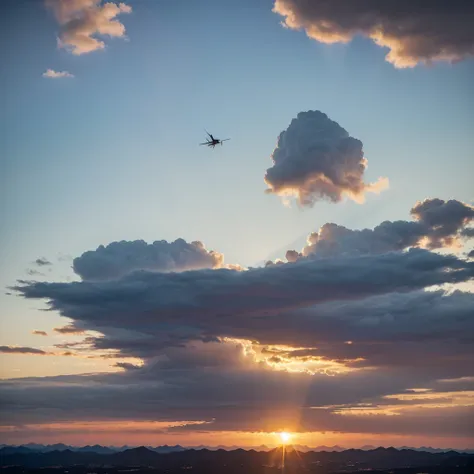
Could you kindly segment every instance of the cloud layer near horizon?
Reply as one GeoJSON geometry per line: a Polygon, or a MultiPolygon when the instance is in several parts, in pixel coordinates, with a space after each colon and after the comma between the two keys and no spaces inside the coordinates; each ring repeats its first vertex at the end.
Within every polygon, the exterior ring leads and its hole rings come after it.
{"type": "Polygon", "coordinates": [[[413,67],[420,63],[430,64],[435,61],[457,62],[474,56],[474,31],[472,27],[474,20],[474,3],[468,0],[434,0],[427,5],[423,0],[390,0],[382,2],[375,0],[363,0],[355,2],[350,0],[334,0],[330,1],[318,0],[275,0],[273,11],[282,16],[286,27],[298,30],[303,29],[310,38],[322,43],[347,43],[358,35],[368,37],[377,44],[390,50],[386,57],[387,61],[399,68],[413,67]]]}
{"type": "MultiPolygon", "coordinates": [[[[116,242],[79,256],[72,265],[81,282],[19,282],[14,289],[26,298],[41,299],[72,322],[58,332],[76,335],[83,331],[98,331],[102,336],[86,334],[83,340],[56,345],[70,355],[111,358],[111,366],[122,369],[121,373],[2,381],[0,387],[2,420],[13,425],[59,422],[72,419],[93,420],[109,419],[174,421],[181,419],[207,423],[198,429],[213,431],[339,430],[355,433],[428,434],[434,432],[447,436],[469,436],[470,430],[466,420],[474,405],[474,338],[474,293],[441,289],[444,285],[470,281],[474,276],[474,261],[432,252],[436,248],[456,250],[455,244],[468,237],[474,217],[472,206],[453,200],[429,199],[416,203],[410,211],[413,221],[385,222],[373,229],[351,230],[330,223],[310,236],[307,248],[290,254],[289,262],[241,271],[224,268],[223,255],[206,249],[200,242],[116,242]]],[[[195,425],[169,428],[173,431],[195,430],[195,425]]]]}
{"type": "MultiPolygon", "coordinates": [[[[106,48],[104,41],[97,39],[96,35],[115,37],[125,37],[125,28],[123,24],[115,18],[122,13],[131,13],[132,8],[124,3],[111,3],[113,2],[102,3],[102,0],[46,0],[46,5],[53,10],[56,17],[61,26],[61,30],[58,41],[59,46],[68,49],[75,55],[79,55],[106,48]]],[[[52,76],[50,75],[46,77],[71,77],[69,76],[52,76]]]]}
{"type": "Polygon", "coordinates": [[[269,188],[267,192],[285,196],[295,196],[301,206],[310,207],[316,202],[324,199],[338,203],[345,196],[362,203],[366,192],[379,192],[388,187],[388,179],[380,178],[376,183],[368,184],[364,182],[364,175],[368,161],[364,158],[362,142],[350,136],[347,131],[337,123],[329,119],[327,115],[319,111],[300,112],[286,130],[279,135],[277,146],[272,154],[273,166],[267,170],[264,179],[269,188]]]}

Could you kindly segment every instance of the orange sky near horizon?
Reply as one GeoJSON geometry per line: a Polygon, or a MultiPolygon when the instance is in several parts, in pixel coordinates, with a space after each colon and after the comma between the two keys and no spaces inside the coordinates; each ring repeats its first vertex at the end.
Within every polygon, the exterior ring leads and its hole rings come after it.
{"type": "MultiPolygon", "coordinates": [[[[113,446],[147,446],[170,445],[196,446],[200,445],[213,446],[230,446],[253,447],[265,445],[271,448],[281,444],[280,432],[207,431],[197,429],[190,432],[175,432],[166,430],[184,423],[133,421],[129,422],[115,421],[97,422],[78,422],[25,425],[21,427],[9,426],[0,426],[0,442],[11,444],[25,444],[31,442],[46,444],[62,443],[78,446],[92,445],[96,444],[113,446]]],[[[311,447],[336,445],[347,448],[356,448],[366,445],[394,447],[406,446],[417,447],[430,445],[434,447],[461,449],[474,449],[474,438],[431,436],[428,443],[426,436],[415,436],[369,433],[307,432],[289,432],[292,436],[288,444],[303,445],[311,447]]]]}

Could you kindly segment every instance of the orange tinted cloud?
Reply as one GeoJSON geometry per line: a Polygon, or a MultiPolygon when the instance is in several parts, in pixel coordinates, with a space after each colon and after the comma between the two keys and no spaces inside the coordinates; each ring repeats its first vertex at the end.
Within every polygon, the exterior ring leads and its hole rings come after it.
{"type": "Polygon", "coordinates": [[[369,0],[333,0],[329,2],[321,0],[275,0],[273,11],[284,17],[283,26],[297,30],[303,29],[310,38],[325,44],[348,43],[357,35],[368,37],[378,45],[390,49],[385,59],[398,68],[409,68],[421,63],[429,64],[435,61],[457,62],[474,56],[474,32],[472,25],[474,14],[474,2],[451,2],[445,1],[431,2],[428,9],[423,2],[415,2],[411,0],[397,0],[395,9],[392,2],[376,2],[369,0]]]}
{"type": "Polygon", "coordinates": [[[132,12],[132,8],[124,3],[109,3],[101,4],[101,0],[47,0],[46,3],[54,12],[58,21],[61,25],[61,30],[58,41],[59,46],[69,49],[74,55],[79,55],[106,48],[104,41],[97,39],[96,35],[115,37],[125,37],[125,26],[115,18],[119,15],[132,12]]]}

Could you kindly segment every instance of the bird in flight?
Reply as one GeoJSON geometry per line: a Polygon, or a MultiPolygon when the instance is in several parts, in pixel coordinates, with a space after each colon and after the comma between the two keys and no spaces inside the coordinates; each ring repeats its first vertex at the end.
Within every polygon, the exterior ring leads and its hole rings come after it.
{"type": "Polygon", "coordinates": [[[213,135],[206,131],[208,138],[206,142],[202,143],[199,144],[202,145],[206,145],[213,148],[217,145],[220,144],[222,147],[223,142],[226,141],[230,140],[230,138],[224,139],[221,140],[221,139],[214,138],[213,135]]]}

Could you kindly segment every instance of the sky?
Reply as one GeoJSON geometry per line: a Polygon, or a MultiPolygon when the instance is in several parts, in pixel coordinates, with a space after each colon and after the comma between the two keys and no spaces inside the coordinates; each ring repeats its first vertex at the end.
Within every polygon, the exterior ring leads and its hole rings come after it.
{"type": "Polygon", "coordinates": [[[473,238],[474,60],[474,6],[466,0],[436,0],[428,11],[418,2],[403,0],[374,9],[371,2],[282,0],[200,1],[130,0],[122,4],[93,0],[5,0],[0,7],[3,106],[0,113],[1,131],[0,324],[0,443],[63,442],[74,444],[221,444],[246,446],[275,443],[275,432],[288,431],[299,444],[356,446],[370,444],[474,448],[474,351],[473,238]],[[207,132],[230,140],[213,149],[201,145],[207,132]]]}

